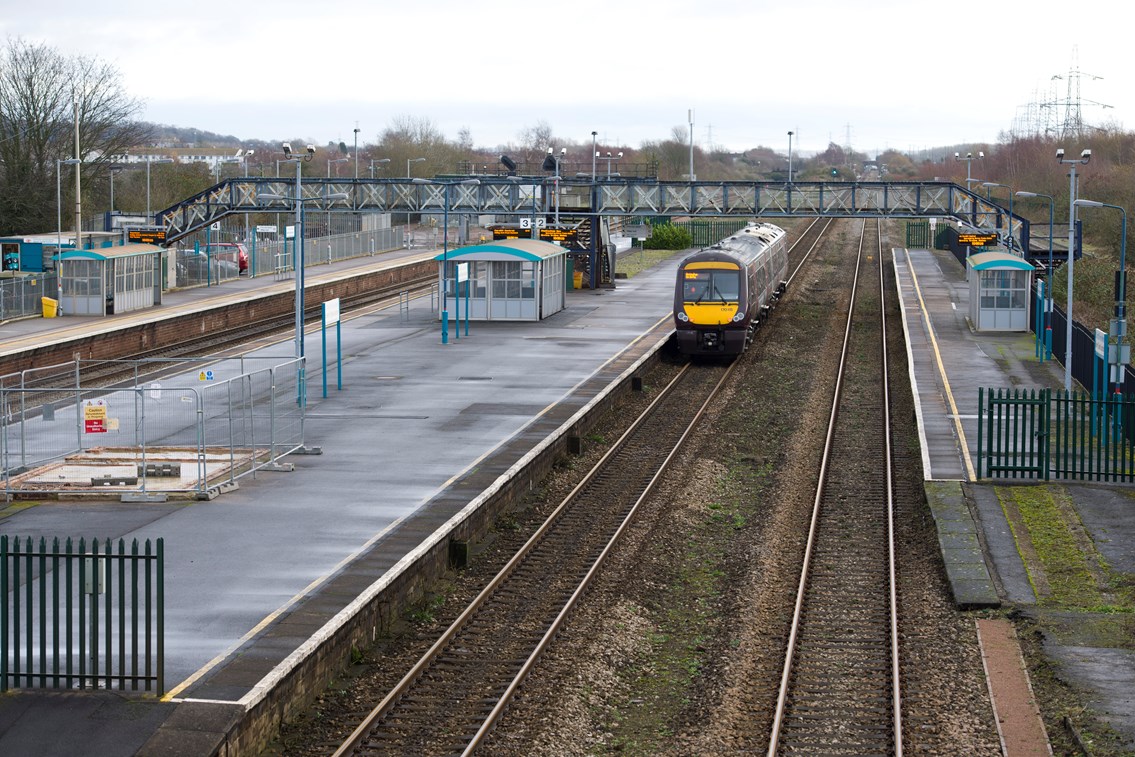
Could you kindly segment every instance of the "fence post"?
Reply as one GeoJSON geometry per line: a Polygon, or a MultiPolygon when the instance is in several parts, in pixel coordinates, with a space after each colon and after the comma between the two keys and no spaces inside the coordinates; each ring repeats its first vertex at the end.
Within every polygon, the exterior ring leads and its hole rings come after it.
{"type": "Polygon", "coordinates": [[[983,440],[982,436],[984,416],[984,387],[979,387],[978,418],[978,448],[977,452],[978,458],[977,475],[978,479],[983,478],[982,472],[983,456],[983,440]]]}

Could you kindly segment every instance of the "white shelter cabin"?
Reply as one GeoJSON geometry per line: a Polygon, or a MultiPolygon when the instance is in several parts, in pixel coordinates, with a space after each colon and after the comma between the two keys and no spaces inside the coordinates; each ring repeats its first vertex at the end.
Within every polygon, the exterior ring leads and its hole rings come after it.
{"type": "Polygon", "coordinates": [[[160,303],[160,258],[163,250],[160,246],[145,244],[130,244],[99,249],[67,250],[55,256],[59,271],[62,314],[70,316],[95,315],[108,315],[147,308],[160,303]]]}
{"type": "Polygon", "coordinates": [[[1004,252],[993,251],[970,255],[967,259],[967,275],[970,291],[970,319],[976,331],[1027,331],[1029,327],[1030,294],[1035,270],[1033,265],[1021,257],[1004,252]]]}
{"type": "Polygon", "coordinates": [[[454,249],[435,257],[439,264],[439,289],[446,295],[439,305],[439,319],[442,311],[448,311],[450,319],[466,318],[466,301],[469,320],[541,320],[565,308],[567,282],[566,277],[566,250],[554,243],[528,239],[510,239],[454,249]],[[459,307],[454,307],[454,295],[459,295],[459,307]],[[466,277],[460,282],[456,281],[459,275],[466,277]]]}

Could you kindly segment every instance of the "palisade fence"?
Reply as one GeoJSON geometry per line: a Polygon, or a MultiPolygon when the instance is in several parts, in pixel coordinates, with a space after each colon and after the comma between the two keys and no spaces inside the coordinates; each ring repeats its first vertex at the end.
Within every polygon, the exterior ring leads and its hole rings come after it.
{"type": "Polygon", "coordinates": [[[1108,482],[1135,482],[1135,395],[1078,393],[1059,390],[979,389],[978,426],[978,477],[1077,480],[1108,482]]]}
{"type": "Polygon", "coordinates": [[[100,486],[125,487],[131,497],[157,493],[192,492],[200,499],[242,476],[267,467],[281,469],[280,458],[303,447],[306,388],[304,360],[247,356],[210,362],[207,368],[183,369],[185,363],[201,364],[201,358],[130,361],[82,361],[0,377],[0,461],[6,494],[72,493],[100,486]],[[114,362],[132,364],[138,376],[159,368],[181,371],[179,376],[121,389],[95,388],[84,382],[83,371],[114,362]],[[271,360],[271,367],[255,368],[271,360]]]}
{"type": "Polygon", "coordinates": [[[140,552],[136,538],[127,552],[125,542],[119,538],[116,550],[111,540],[66,540],[24,539],[2,535],[0,539],[0,692],[15,688],[137,690],[160,694],[164,692],[164,539],[146,540],[140,552]]]}

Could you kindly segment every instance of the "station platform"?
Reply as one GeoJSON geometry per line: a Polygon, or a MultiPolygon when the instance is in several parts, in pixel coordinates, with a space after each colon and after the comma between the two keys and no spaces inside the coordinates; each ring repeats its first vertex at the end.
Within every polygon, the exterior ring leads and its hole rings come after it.
{"type": "MultiPolygon", "coordinates": [[[[978,389],[1063,389],[1064,371],[1059,361],[1038,359],[1033,333],[974,332],[968,319],[970,293],[964,268],[950,252],[924,249],[895,249],[894,260],[907,339],[912,390],[916,393],[926,496],[936,522],[946,573],[957,605],[964,609],[1008,607],[1032,617],[1044,631],[1043,650],[1063,680],[1082,691],[1099,718],[1109,723],[1132,754],[1135,747],[1135,650],[1099,643],[1103,635],[1087,632],[1093,614],[1047,609],[1052,599],[1044,590],[1045,579],[1033,554],[1031,575],[1022,555],[1033,550],[1026,537],[1015,536],[1011,516],[1020,534],[1020,514],[1014,511],[1013,488],[1037,482],[1018,479],[1002,481],[977,480],[978,389]]],[[[1130,586],[1135,580],[1135,490],[1132,486],[1053,481],[1044,487],[1049,496],[1068,504],[1069,531],[1083,530],[1087,537],[1080,546],[1130,586]]]]}
{"type": "MultiPolygon", "coordinates": [[[[0,532],[18,536],[65,535],[166,540],[166,695],[161,702],[133,699],[111,692],[65,694],[22,690],[0,697],[0,755],[72,755],[77,742],[97,757],[142,754],[210,754],[232,726],[235,713],[256,705],[294,665],[295,655],[333,631],[336,616],[360,593],[376,592],[437,534],[447,533],[464,508],[476,505],[483,492],[462,490],[464,475],[475,468],[507,472],[511,464],[568,427],[566,420],[586,412],[618,380],[662,346],[669,336],[676,258],[609,289],[568,291],[565,310],[539,322],[473,322],[442,345],[440,325],[429,297],[356,318],[346,313],[342,324],[343,388],[337,391],[334,374],[325,399],[317,366],[309,366],[304,444],[322,449],[319,456],[293,455],[294,472],[258,472],[240,479],[240,487],[210,501],[145,503],[43,501],[0,509],[0,532]]],[[[101,318],[28,319],[0,326],[5,350],[65,336],[66,332],[120,327],[129,322],[215,306],[219,300],[294,285],[260,278],[167,294],[159,308],[101,318]]],[[[395,253],[308,271],[307,284],[376,266],[402,264],[409,254],[395,253]]],[[[256,354],[291,356],[293,343],[285,340],[256,354]]],[[[308,328],[309,355],[320,337],[308,328]]]]}

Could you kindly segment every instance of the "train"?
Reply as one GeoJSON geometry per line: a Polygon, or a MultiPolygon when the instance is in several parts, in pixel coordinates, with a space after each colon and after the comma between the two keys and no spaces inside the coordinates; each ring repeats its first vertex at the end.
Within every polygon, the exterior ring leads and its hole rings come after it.
{"type": "Polygon", "coordinates": [[[766,223],[749,223],[745,228],[713,245],[690,254],[679,265],[675,290],[674,311],[677,347],[684,356],[731,357],[744,352],[758,327],[787,287],[787,249],[786,232],[779,227],[766,223]]]}

